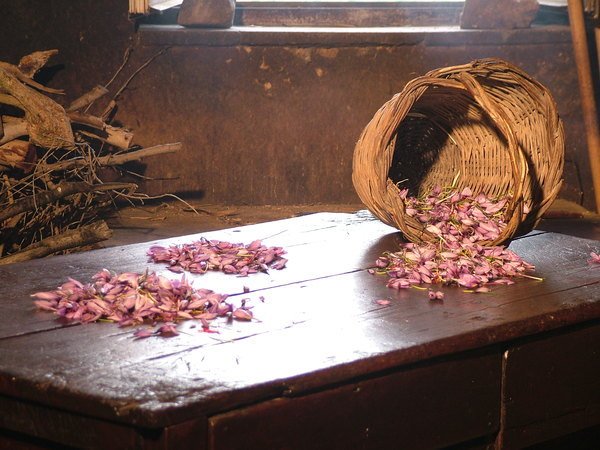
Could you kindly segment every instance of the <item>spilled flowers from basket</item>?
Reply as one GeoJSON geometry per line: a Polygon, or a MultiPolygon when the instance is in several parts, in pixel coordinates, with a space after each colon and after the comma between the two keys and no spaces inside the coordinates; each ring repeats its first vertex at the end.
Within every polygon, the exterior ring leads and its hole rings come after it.
{"type": "MultiPolygon", "coordinates": [[[[375,268],[370,269],[371,274],[388,274],[387,287],[398,289],[416,287],[425,284],[457,285],[469,292],[490,292],[490,285],[513,284],[514,277],[524,277],[542,280],[529,274],[535,267],[504,246],[486,246],[479,243],[496,239],[505,227],[504,214],[510,197],[491,198],[482,193],[474,194],[470,188],[443,188],[436,186],[430,193],[417,197],[409,196],[409,189],[401,189],[399,194],[405,205],[405,213],[421,222],[425,230],[435,237],[433,241],[421,243],[403,243],[398,251],[383,253],[376,261],[375,268]]],[[[444,293],[429,290],[428,295],[431,300],[441,300],[444,293]]]]}

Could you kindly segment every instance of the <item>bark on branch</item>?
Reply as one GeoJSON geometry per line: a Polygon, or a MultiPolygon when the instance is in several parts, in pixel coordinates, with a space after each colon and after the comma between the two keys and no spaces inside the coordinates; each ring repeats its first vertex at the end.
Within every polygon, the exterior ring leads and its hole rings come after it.
{"type": "MultiPolygon", "coordinates": [[[[174,153],[182,148],[182,143],[172,143],[168,144],[164,144],[119,154],[112,154],[96,158],[96,164],[103,166],[111,166],[123,164],[128,162],[140,160],[145,158],[162,154],[174,153]]],[[[87,166],[89,162],[83,159],[73,159],[51,164],[38,164],[38,172],[47,172],[65,170],[87,166]]]]}
{"type": "Polygon", "coordinates": [[[47,256],[51,254],[69,249],[88,245],[108,239],[112,236],[112,232],[104,221],[99,221],[73,230],[69,230],[56,236],[52,236],[35,243],[20,251],[0,259],[0,265],[8,264],[26,261],[47,256]]]}
{"type": "Polygon", "coordinates": [[[63,182],[54,190],[48,190],[40,192],[32,197],[27,197],[19,199],[12,205],[6,208],[0,212],[0,223],[23,212],[32,211],[37,208],[47,205],[59,199],[79,193],[100,192],[104,192],[112,190],[134,190],[138,186],[132,183],[105,183],[96,185],[92,185],[84,182],[73,182],[69,183],[63,182]]]}
{"type": "Polygon", "coordinates": [[[83,134],[99,139],[109,144],[117,147],[121,149],[126,149],[130,147],[133,139],[133,134],[127,130],[123,128],[114,127],[105,123],[102,118],[72,111],[67,114],[72,123],[84,125],[93,129],[79,129],[78,131],[83,134]]]}
{"type": "Polygon", "coordinates": [[[70,104],[66,110],[69,112],[75,111],[84,107],[92,103],[99,98],[108,93],[108,90],[103,86],[97,85],[91,90],[75,100],[70,104]]]}

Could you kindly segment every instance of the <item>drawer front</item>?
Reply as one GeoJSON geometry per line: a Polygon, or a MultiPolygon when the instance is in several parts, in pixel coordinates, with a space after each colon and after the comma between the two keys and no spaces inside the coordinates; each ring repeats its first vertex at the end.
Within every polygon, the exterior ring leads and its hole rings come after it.
{"type": "Polygon", "coordinates": [[[437,448],[492,434],[497,431],[499,419],[501,369],[501,355],[500,353],[474,356],[438,362],[424,366],[416,367],[306,395],[279,398],[214,416],[209,419],[209,448],[216,450],[249,449],[328,449],[437,448]]]}
{"type": "Polygon", "coordinates": [[[503,394],[503,424],[504,432],[501,437],[503,444],[508,448],[520,448],[580,430],[600,423],[600,325],[596,324],[591,326],[553,334],[508,350],[505,354],[505,388],[503,394]]]}

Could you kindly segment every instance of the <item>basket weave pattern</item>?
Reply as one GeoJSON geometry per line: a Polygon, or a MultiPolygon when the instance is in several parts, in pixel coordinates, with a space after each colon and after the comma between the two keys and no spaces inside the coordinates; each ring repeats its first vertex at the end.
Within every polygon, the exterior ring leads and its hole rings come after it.
{"type": "Polygon", "coordinates": [[[475,194],[482,192],[489,197],[510,195],[505,214],[506,226],[494,242],[481,242],[486,245],[496,245],[533,229],[556,196],[561,186],[564,161],[564,131],[553,98],[547,89],[521,70],[507,62],[496,59],[482,59],[463,65],[437,69],[410,81],[404,89],[381,107],[363,131],[355,147],[353,163],[353,183],[360,198],[373,214],[386,223],[399,229],[412,242],[430,241],[435,237],[427,232],[418,220],[405,214],[405,205],[399,194],[399,186],[409,189],[409,195],[415,196],[429,193],[434,186],[449,187],[454,181],[458,190],[468,186],[475,194]]]}

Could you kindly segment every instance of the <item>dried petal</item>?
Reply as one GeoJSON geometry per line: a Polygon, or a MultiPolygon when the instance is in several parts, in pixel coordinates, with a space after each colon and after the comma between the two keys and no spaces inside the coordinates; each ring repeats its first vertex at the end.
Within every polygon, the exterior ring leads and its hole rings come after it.
{"type": "Polygon", "coordinates": [[[232,313],[232,317],[239,320],[245,320],[250,321],[253,317],[253,316],[252,312],[244,308],[236,308],[232,313]]]}
{"type": "Polygon", "coordinates": [[[154,335],[156,333],[155,332],[149,329],[139,329],[133,333],[136,338],[146,338],[154,335]]]}

